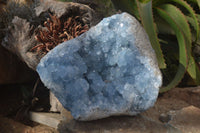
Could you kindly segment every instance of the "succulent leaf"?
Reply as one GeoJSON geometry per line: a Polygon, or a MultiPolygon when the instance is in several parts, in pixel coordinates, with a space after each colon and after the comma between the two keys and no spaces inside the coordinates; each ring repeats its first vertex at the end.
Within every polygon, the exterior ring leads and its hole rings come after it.
{"type": "Polygon", "coordinates": [[[158,40],[156,31],[153,19],[152,5],[152,1],[150,1],[147,3],[142,3],[137,0],[137,2],[139,9],[141,20],[144,27],[148,35],[151,42],[151,44],[153,48],[155,51],[157,57],[158,63],[160,68],[166,68],[165,60],[164,59],[161,48],[160,49],[160,45],[159,40],[158,40]]]}
{"type": "Polygon", "coordinates": [[[184,16],[180,10],[176,7],[170,4],[167,4],[161,7],[157,8],[156,8],[159,15],[166,21],[167,21],[174,30],[175,31],[179,46],[179,66],[176,74],[173,80],[166,86],[161,88],[160,92],[162,93],[163,92],[170,90],[170,89],[175,87],[182,79],[186,71],[188,64],[188,60],[187,53],[188,55],[187,43],[187,39],[186,39],[184,34],[181,29],[182,28],[179,22],[184,20],[184,16]],[[179,19],[173,18],[175,17],[174,13],[178,14],[177,15],[176,17],[179,16],[179,19]]]}

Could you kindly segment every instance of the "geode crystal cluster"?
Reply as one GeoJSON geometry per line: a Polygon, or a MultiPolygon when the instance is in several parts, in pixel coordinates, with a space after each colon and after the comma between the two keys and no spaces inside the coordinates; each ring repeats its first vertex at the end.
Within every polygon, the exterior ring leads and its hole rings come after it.
{"type": "Polygon", "coordinates": [[[91,120],[108,117],[114,115],[135,115],[145,110],[154,105],[158,95],[159,89],[162,83],[162,77],[158,67],[155,55],[147,35],[138,21],[130,15],[126,13],[122,13],[104,19],[98,24],[77,38],[70,40],[59,45],[52,50],[45,56],[41,60],[37,68],[37,70],[43,83],[51,90],[66,109],[70,111],[75,119],[80,120],[91,120]]]}

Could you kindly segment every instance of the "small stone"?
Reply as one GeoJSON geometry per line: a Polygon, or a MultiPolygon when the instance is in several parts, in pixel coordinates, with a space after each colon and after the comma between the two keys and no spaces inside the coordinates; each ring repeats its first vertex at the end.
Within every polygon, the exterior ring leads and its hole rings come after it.
{"type": "Polygon", "coordinates": [[[37,67],[37,71],[39,74],[42,81],[54,94],[65,108],[71,112],[73,117],[77,120],[93,120],[103,118],[114,115],[135,115],[146,110],[154,105],[158,95],[159,89],[162,83],[162,77],[158,67],[156,57],[146,33],[138,21],[130,15],[126,13],[122,13],[104,19],[98,24],[80,36],[76,38],[58,45],[45,56],[41,60],[37,67]]]}
{"type": "Polygon", "coordinates": [[[164,123],[165,123],[169,122],[172,118],[172,116],[171,115],[162,113],[159,117],[159,120],[164,123]]]}
{"type": "Polygon", "coordinates": [[[168,123],[171,125],[174,127],[175,127],[181,131],[183,132],[181,133],[198,133],[200,131],[200,127],[199,125],[200,121],[199,117],[200,119],[200,109],[194,106],[189,106],[184,108],[183,108],[180,110],[178,110],[171,114],[173,115],[172,120],[168,123]]]}

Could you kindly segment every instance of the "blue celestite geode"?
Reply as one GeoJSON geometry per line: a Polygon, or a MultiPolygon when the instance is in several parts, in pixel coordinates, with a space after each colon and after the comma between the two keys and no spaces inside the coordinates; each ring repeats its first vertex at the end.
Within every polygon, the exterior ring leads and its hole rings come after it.
{"type": "Polygon", "coordinates": [[[153,106],[157,98],[160,87],[162,83],[162,78],[156,59],[155,54],[151,46],[147,35],[138,21],[130,15],[126,13],[122,13],[104,19],[98,24],[77,38],[70,40],[59,45],[42,58],[37,68],[37,72],[38,72],[42,81],[46,87],[50,89],[66,109],[70,111],[73,117],[78,120],[92,120],[106,117],[114,115],[135,115],[153,106]]]}

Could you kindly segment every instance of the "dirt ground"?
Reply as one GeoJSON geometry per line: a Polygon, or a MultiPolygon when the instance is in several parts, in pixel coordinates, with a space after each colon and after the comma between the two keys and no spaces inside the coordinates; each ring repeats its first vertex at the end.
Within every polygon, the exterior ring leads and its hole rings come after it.
{"type": "MultiPolygon", "coordinates": [[[[200,110],[198,110],[200,106],[200,87],[186,88],[175,88],[168,92],[163,94],[160,94],[155,106],[144,112],[136,116],[124,116],[112,117],[94,121],[88,122],[78,122],[72,119],[67,119],[67,121],[60,124],[58,130],[47,126],[32,122],[25,117],[23,117],[29,110],[27,106],[24,107],[23,97],[20,89],[21,85],[13,85],[9,86],[0,86],[0,133],[56,133],[60,132],[67,133],[115,133],[133,133],[152,132],[156,131],[157,132],[182,132],[183,128],[184,122],[193,117],[196,118],[195,115],[200,114],[200,110]],[[191,111],[190,118],[184,117],[181,115],[188,116],[183,113],[187,113],[188,109],[190,113],[191,111]],[[180,123],[178,117],[185,118],[180,123]],[[194,116],[192,115],[194,110],[194,116]]],[[[189,128],[188,130],[195,133],[200,131],[200,126],[197,125],[194,130],[189,128]]],[[[196,121],[190,120],[196,125],[196,121]]],[[[196,120],[200,122],[200,117],[196,120]]]]}

